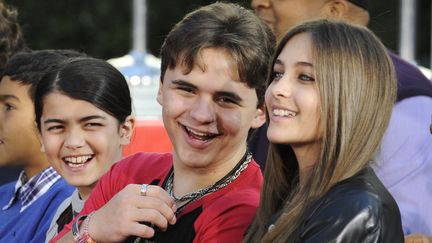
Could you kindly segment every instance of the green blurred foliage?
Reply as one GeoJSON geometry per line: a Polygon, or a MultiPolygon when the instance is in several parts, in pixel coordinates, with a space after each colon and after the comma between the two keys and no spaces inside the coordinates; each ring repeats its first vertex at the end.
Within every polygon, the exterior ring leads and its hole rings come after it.
{"type": "MultiPolygon", "coordinates": [[[[80,50],[99,58],[108,58],[121,56],[129,52],[132,47],[131,39],[132,7],[132,0],[121,1],[109,0],[43,0],[39,1],[25,0],[10,0],[6,2],[17,8],[26,39],[31,48],[35,49],[56,48],[70,48],[80,50]]],[[[147,44],[149,52],[157,56],[164,37],[175,23],[181,19],[184,14],[200,6],[214,2],[214,0],[147,0],[148,10],[147,44]]],[[[398,51],[399,11],[399,0],[369,0],[371,17],[370,27],[382,40],[389,49],[398,51]]],[[[431,22],[431,0],[418,0],[418,10],[420,14],[417,15],[418,36],[417,41],[417,54],[420,64],[429,66],[431,22]]],[[[236,2],[249,8],[250,0],[236,0],[231,2],[236,2]]]]}

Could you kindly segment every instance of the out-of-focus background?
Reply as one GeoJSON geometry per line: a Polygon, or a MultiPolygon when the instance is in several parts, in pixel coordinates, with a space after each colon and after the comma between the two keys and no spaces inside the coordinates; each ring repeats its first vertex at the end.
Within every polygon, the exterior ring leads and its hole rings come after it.
{"type": "MultiPolygon", "coordinates": [[[[44,0],[40,1],[20,0],[11,0],[6,2],[15,7],[19,13],[19,19],[28,45],[33,49],[71,48],[85,52],[92,56],[108,60],[125,75],[130,85],[133,99],[135,112],[139,119],[137,133],[139,140],[135,142],[126,154],[143,148],[148,151],[170,150],[170,145],[160,118],[160,107],[155,100],[159,79],[159,64],[158,53],[165,36],[174,24],[182,18],[184,14],[200,6],[214,2],[214,0],[118,0],[44,0]],[[159,137],[156,143],[154,137],[159,137]]],[[[431,68],[431,0],[369,0],[371,18],[370,27],[382,40],[387,47],[412,62],[427,68],[431,68]]],[[[230,2],[236,2],[250,9],[250,0],[238,0],[230,2]]],[[[428,70],[423,69],[428,76],[428,70]]]]}
{"type": "MultiPolygon", "coordinates": [[[[18,8],[20,22],[23,27],[26,39],[33,49],[52,48],[74,48],[82,50],[93,56],[106,59],[122,56],[129,52],[132,47],[132,40],[133,0],[93,0],[89,1],[77,0],[46,0],[40,1],[18,0],[11,0],[7,3],[18,8]]],[[[372,30],[381,37],[386,46],[399,53],[401,13],[413,10],[414,26],[411,31],[416,32],[415,45],[415,60],[423,66],[430,67],[431,39],[431,0],[374,0],[370,2],[371,21],[370,26],[372,30]]],[[[166,34],[170,29],[183,15],[196,7],[214,2],[210,0],[147,0],[147,47],[149,52],[157,56],[161,44],[166,34]]],[[[232,0],[246,7],[250,8],[250,0],[232,0]]],[[[407,23],[406,19],[402,23],[407,23]]]]}

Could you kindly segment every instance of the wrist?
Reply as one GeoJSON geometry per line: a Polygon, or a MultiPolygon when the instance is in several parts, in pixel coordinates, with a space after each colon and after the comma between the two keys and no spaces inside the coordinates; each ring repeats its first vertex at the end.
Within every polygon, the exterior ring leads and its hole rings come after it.
{"type": "Polygon", "coordinates": [[[88,215],[84,215],[79,217],[74,223],[72,227],[72,232],[74,240],[79,243],[96,243],[90,236],[88,230],[89,223],[94,212],[93,212],[88,215]]]}

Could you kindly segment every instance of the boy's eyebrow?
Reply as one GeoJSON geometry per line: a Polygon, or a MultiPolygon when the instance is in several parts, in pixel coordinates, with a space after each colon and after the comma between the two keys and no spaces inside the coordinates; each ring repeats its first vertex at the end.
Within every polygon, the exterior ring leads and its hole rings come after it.
{"type": "Polygon", "coordinates": [[[17,101],[21,101],[20,100],[17,96],[13,95],[6,94],[4,95],[0,95],[0,101],[4,101],[9,99],[13,99],[17,101]]]}
{"type": "Polygon", "coordinates": [[[178,80],[174,80],[173,79],[172,84],[183,86],[187,86],[194,89],[198,89],[196,88],[198,87],[184,80],[176,79],[178,80]]]}
{"type": "Polygon", "coordinates": [[[106,120],[106,117],[97,115],[93,115],[91,116],[87,116],[80,119],[79,118],[79,122],[83,122],[88,121],[94,119],[101,119],[106,120]]]}
{"type": "Polygon", "coordinates": [[[63,120],[59,119],[48,119],[43,122],[44,124],[53,123],[59,123],[64,124],[65,122],[63,120]]]}
{"type": "MultiPolygon", "coordinates": [[[[106,120],[106,117],[97,115],[93,115],[91,116],[87,116],[80,119],[79,118],[79,122],[85,122],[94,119],[101,119],[106,120]]],[[[63,124],[67,122],[63,121],[65,120],[53,118],[52,119],[48,119],[44,121],[44,124],[51,123],[59,123],[63,124]]]]}

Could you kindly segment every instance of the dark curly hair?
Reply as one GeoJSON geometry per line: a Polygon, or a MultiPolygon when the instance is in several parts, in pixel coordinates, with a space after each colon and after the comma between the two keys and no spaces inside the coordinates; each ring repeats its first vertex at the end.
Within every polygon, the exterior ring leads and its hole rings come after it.
{"type": "Polygon", "coordinates": [[[26,46],[20,26],[17,19],[18,14],[16,10],[9,6],[4,3],[4,1],[0,1],[0,71],[2,71],[7,62],[12,55],[21,51],[29,51],[29,48],[26,46]]]}

